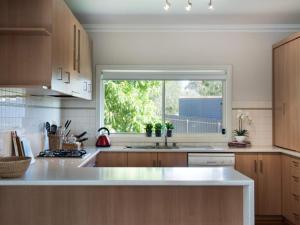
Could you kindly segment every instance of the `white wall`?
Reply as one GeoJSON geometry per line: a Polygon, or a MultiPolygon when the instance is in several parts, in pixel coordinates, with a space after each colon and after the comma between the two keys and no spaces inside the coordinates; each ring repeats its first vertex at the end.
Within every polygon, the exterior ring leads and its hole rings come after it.
{"type": "MultiPolygon", "coordinates": [[[[132,32],[118,32],[108,33],[90,33],[93,43],[94,64],[113,65],[216,65],[230,64],[233,65],[233,109],[246,109],[259,119],[253,121],[253,126],[250,130],[252,142],[257,145],[266,144],[271,144],[271,125],[272,75],[272,45],[276,42],[290,34],[278,32],[279,33],[261,32],[257,33],[249,32],[214,32],[184,33],[180,32],[168,33],[161,32],[157,33],[147,32],[136,33],[132,32]],[[261,126],[261,120],[256,115],[267,115],[268,120],[261,126]]],[[[70,107],[79,106],[78,101],[64,101],[63,106],[67,108],[70,107]]],[[[84,107],[95,108],[95,101],[88,103],[84,102],[84,107]]],[[[89,143],[93,144],[95,132],[89,137],[93,140],[89,143]]],[[[63,113],[64,119],[68,117],[68,113],[63,113]]],[[[91,120],[95,121],[94,118],[89,118],[89,123],[92,124],[91,120]]],[[[89,129],[94,131],[97,126],[94,126],[89,129]]]]}
{"type": "Polygon", "coordinates": [[[226,33],[214,32],[202,32],[198,33],[91,33],[94,46],[94,64],[129,64],[154,65],[159,64],[182,65],[194,64],[198,65],[213,64],[232,64],[234,69],[233,74],[233,101],[271,101],[272,48],[272,44],[289,34],[285,33],[242,33],[230,32],[226,33]]]}

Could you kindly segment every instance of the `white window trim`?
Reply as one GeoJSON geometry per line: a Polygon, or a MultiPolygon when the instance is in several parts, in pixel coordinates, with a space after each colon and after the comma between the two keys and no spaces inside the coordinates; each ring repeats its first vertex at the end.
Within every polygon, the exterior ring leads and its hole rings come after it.
{"type": "MultiPolygon", "coordinates": [[[[218,65],[214,66],[210,65],[209,66],[201,65],[184,65],[179,66],[169,65],[161,66],[125,65],[96,65],[96,123],[103,127],[104,115],[104,105],[100,103],[104,101],[104,89],[102,79],[103,72],[110,73],[110,78],[118,79],[118,75],[115,74],[122,72],[122,78],[128,78],[129,74],[131,79],[135,79],[132,73],[135,73],[137,79],[149,80],[149,76],[146,75],[145,71],[151,72],[151,76],[153,80],[161,79],[168,80],[167,76],[172,74],[172,78],[169,80],[174,80],[175,75],[184,73],[187,75],[186,79],[225,80],[224,91],[224,97],[225,101],[223,102],[224,106],[223,123],[226,128],[226,135],[218,134],[204,134],[194,135],[176,134],[173,138],[168,138],[169,142],[184,143],[222,143],[230,141],[232,137],[232,70],[232,65],[218,65]],[[203,75],[204,70],[214,71],[214,74],[207,75],[203,75]]],[[[112,134],[111,137],[114,143],[140,143],[138,142],[146,143],[163,142],[163,138],[149,138],[142,134],[112,134]]]]}

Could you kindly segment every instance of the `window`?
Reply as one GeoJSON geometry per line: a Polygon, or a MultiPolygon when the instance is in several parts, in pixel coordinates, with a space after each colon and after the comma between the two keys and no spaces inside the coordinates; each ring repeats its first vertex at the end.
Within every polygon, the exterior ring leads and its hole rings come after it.
{"type": "Polygon", "coordinates": [[[145,132],[144,128],[146,123],[167,122],[172,122],[175,127],[174,132],[176,137],[185,136],[217,135],[225,137],[225,132],[229,127],[231,104],[230,93],[230,68],[226,67],[226,69],[176,70],[153,70],[149,69],[145,70],[111,69],[99,69],[101,75],[100,84],[100,124],[109,128],[113,134],[140,134],[145,132]]]}

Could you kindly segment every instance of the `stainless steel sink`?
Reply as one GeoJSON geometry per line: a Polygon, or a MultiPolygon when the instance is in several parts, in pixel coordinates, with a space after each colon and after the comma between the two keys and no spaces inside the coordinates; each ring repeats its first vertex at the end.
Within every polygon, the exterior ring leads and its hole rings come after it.
{"type": "Polygon", "coordinates": [[[125,149],[146,149],[144,150],[150,149],[148,150],[157,149],[179,149],[179,147],[177,146],[165,146],[161,145],[163,146],[126,146],[125,149]]]}

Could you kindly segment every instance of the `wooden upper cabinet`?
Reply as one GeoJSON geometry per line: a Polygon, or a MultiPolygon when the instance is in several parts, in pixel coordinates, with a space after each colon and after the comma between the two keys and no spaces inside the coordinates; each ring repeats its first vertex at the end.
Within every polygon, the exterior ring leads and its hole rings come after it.
{"type": "Polygon", "coordinates": [[[30,87],[35,86],[39,88],[46,85],[48,88],[47,93],[59,95],[69,95],[91,100],[91,86],[92,78],[91,51],[90,44],[85,40],[88,40],[88,35],[69,9],[64,0],[26,0],[26,4],[24,0],[3,0],[0,4],[0,69],[2,73],[0,80],[0,86],[5,87],[30,87]],[[84,70],[84,75],[80,73],[84,70]]]}
{"type": "Polygon", "coordinates": [[[300,33],[293,35],[277,44],[273,46],[273,132],[273,139],[274,145],[293,150],[300,151],[300,109],[299,103],[300,101],[300,93],[299,89],[300,85],[300,33]]]}
{"type": "Polygon", "coordinates": [[[154,167],[158,166],[157,163],[157,153],[151,153],[153,152],[146,153],[142,152],[144,153],[128,153],[128,167],[154,167]]]}
{"type": "Polygon", "coordinates": [[[161,167],[187,167],[187,153],[158,153],[158,166],[161,167]]]}

